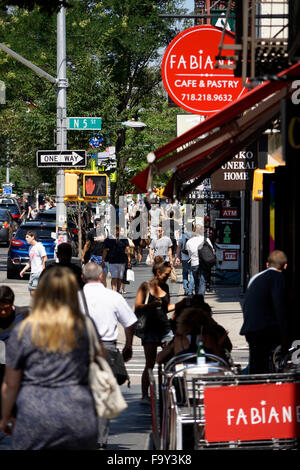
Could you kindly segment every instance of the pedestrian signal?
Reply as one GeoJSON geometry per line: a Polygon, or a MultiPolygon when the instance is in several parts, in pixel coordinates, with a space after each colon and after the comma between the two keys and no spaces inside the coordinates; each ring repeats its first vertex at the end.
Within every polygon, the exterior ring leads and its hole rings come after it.
{"type": "Polygon", "coordinates": [[[108,184],[107,179],[108,179],[106,174],[102,174],[104,175],[83,175],[83,196],[87,198],[91,197],[92,198],[106,198],[107,196],[107,188],[108,184]]]}
{"type": "Polygon", "coordinates": [[[69,173],[65,173],[65,197],[77,197],[78,193],[77,185],[78,181],[78,175],[69,173]]]}

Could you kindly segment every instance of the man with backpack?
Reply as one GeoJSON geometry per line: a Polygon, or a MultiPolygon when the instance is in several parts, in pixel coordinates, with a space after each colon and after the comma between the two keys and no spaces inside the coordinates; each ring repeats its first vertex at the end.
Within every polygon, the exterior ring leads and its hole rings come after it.
{"type": "Polygon", "coordinates": [[[204,226],[196,224],[194,228],[194,235],[190,238],[186,244],[186,248],[188,253],[191,260],[191,268],[194,279],[195,287],[195,293],[199,294],[204,296],[206,288],[206,284],[205,277],[208,269],[212,267],[216,259],[213,247],[209,239],[205,240],[204,235],[204,226]]]}

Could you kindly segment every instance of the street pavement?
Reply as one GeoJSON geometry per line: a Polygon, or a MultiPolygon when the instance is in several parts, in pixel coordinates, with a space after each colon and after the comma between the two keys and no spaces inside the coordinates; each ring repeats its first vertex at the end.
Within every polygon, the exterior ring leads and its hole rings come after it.
{"type": "MultiPolygon", "coordinates": [[[[126,364],[131,381],[131,388],[124,384],[121,388],[129,407],[117,418],[111,421],[109,444],[109,450],[126,450],[130,451],[152,449],[151,435],[152,431],[152,423],[150,406],[140,404],[141,393],[140,388],[141,376],[144,366],[144,358],[143,349],[139,338],[134,337],[133,350],[133,358],[126,364]]],[[[229,332],[229,336],[233,345],[233,351],[232,355],[235,362],[241,364],[242,368],[248,364],[248,350],[245,338],[238,334],[242,324],[242,315],[241,304],[243,297],[240,286],[215,286],[211,292],[205,295],[205,299],[212,307],[214,319],[223,326],[229,332]]],[[[9,285],[15,293],[16,299],[15,304],[21,306],[30,305],[31,301],[27,288],[28,280],[6,280],[6,257],[7,249],[0,248],[0,284],[9,285]]],[[[126,286],[126,292],[124,296],[129,305],[133,308],[137,289],[141,283],[152,278],[152,269],[144,263],[133,267],[135,274],[135,281],[126,286]]],[[[175,303],[181,300],[183,296],[181,269],[177,267],[177,283],[169,282],[171,298],[171,302],[175,303]]],[[[118,346],[121,351],[124,344],[124,331],[120,325],[118,346]]],[[[157,382],[157,367],[153,371],[157,382]]],[[[108,288],[111,280],[108,276],[108,288]]]]}

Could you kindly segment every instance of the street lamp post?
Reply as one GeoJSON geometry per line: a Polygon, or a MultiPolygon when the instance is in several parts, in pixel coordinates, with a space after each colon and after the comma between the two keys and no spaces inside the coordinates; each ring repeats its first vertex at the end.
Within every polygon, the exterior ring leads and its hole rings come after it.
{"type": "MultiPolygon", "coordinates": [[[[68,86],[68,83],[66,75],[66,16],[65,7],[62,6],[57,15],[57,134],[57,141],[56,146],[58,150],[62,151],[67,149],[67,138],[66,119],[67,115],[66,96],[66,90],[68,86]]],[[[66,222],[67,218],[66,211],[66,207],[64,201],[65,190],[64,169],[60,167],[57,171],[56,182],[56,229],[57,233],[66,231],[66,222]]]]}
{"type": "MultiPolygon", "coordinates": [[[[140,131],[144,129],[144,128],[148,126],[144,123],[140,121],[136,121],[133,119],[121,122],[122,126],[124,126],[123,128],[119,130],[117,134],[116,148],[117,166],[117,170],[119,174],[120,168],[120,161],[118,157],[118,155],[121,150],[124,146],[125,144],[126,132],[126,128],[132,128],[136,130],[136,131],[140,131]]],[[[112,203],[114,203],[114,193],[113,195],[112,193],[111,198],[112,203]]]]}

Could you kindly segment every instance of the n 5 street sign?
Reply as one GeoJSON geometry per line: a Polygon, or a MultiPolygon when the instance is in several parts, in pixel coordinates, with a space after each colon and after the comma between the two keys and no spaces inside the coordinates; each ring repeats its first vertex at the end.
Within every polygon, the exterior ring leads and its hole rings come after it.
{"type": "Polygon", "coordinates": [[[87,163],[86,150],[64,150],[60,151],[52,150],[38,150],[36,153],[37,166],[40,167],[86,167],[87,163]]]}
{"type": "Polygon", "coordinates": [[[102,118],[100,117],[68,117],[67,120],[67,129],[70,130],[101,130],[102,128],[102,118]]]}

